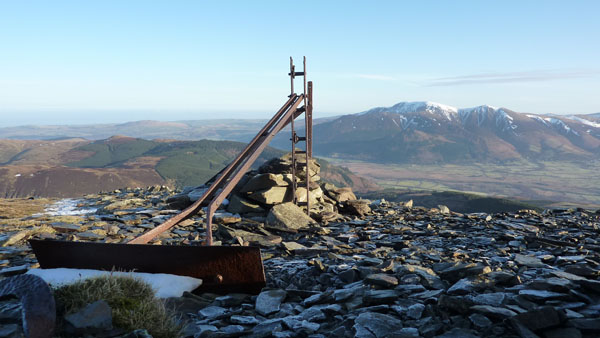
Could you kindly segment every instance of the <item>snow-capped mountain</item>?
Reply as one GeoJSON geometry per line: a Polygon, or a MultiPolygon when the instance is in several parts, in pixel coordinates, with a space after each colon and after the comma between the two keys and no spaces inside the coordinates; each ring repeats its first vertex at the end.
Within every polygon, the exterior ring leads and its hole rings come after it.
{"type": "Polygon", "coordinates": [[[333,120],[315,126],[315,153],[324,155],[356,158],[387,162],[425,162],[480,161],[506,161],[522,159],[574,160],[581,159],[600,158],[600,119],[593,115],[560,116],[556,115],[539,115],[518,113],[506,108],[499,108],[486,105],[469,108],[459,108],[433,102],[401,102],[390,107],[379,107],[355,114],[345,115],[333,120]]]}

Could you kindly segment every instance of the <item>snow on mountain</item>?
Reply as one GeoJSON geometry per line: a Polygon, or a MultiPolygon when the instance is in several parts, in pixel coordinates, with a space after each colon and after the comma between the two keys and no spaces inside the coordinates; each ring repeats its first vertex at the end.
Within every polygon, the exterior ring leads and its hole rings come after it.
{"type": "Polygon", "coordinates": [[[569,116],[568,118],[579,122],[584,124],[590,126],[597,128],[600,128],[600,123],[591,121],[577,116],[569,116]]]}
{"type": "MultiPolygon", "coordinates": [[[[518,118],[521,114],[489,105],[484,105],[468,108],[460,108],[429,101],[417,101],[415,102],[401,102],[389,107],[378,107],[356,114],[360,116],[381,113],[391,113],[398,114],[397,118],[392,119],[393,123],[403,130],[414,128],[426,129],[433,125],[441,126],[442,121],[461,123],[466,126],[475,122],[478,127],[485,125],[494,126],[503,132],[510,132],[514,133],[518,130],[518,123],[515,119],[522,121],[518,118]],[[429,113],[435,117],[424,115],[420,113],[429,113]]],[[[589,127],[600,128],[600,123],[574,115],[570,116],[549,114],[539,115],[527,114],[526,116],[550,128],[554,128],[568,134],[580,135],[577,131],[573,129],[573,124],[579,125],[583,124],[589,127]]]]}
{"type": "Polygon", "coordinates": [[[398,103],[393,106],[389,107],[377,107],[364,112],[357,114],[362,115],[373,113],[388,112],[400,114],[412,113],[416,113],[425,111],[434,114],[440,115],[449,120],[450,120],[455,116],[458,111],[458,109],[454,107],[438,103],[426,101],[419,101],[415,102],[402,102],[398,103]]]}

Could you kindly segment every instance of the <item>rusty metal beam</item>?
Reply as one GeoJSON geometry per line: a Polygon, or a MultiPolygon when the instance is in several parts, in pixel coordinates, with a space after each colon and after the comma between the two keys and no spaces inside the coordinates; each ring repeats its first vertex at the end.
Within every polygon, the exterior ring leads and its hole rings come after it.
{"type": "Polygon", "coordinates": [[[259,141],[251,154],[247,158],[243,164],[236,172],[229,182],[223,186],[221,191],[217,194],[207,207],[206,225],[207,237],[207,245],[212,245],[212,216],[214,212],[232,190],[246,172],[255,161],[272,139],[285,124],[289,117],[294,115],[298,107],[303,100],[303,95],[300,95],[295,102],[291,105],[290,109],[286,112],[268,134],[263,139],[259,141]]]}
{"type": "Polygon", "coordinates": [[[220,176],[216,178],[203,195],[199,199],[186,209],[152,229],[148,231],[128,242],[128,244],[146,244],[160,234],[168,230],[185,219],[197,213],[201,208],[203,202],[216,192],[235,170],[246,158],[253,151],[260,139],[273,130],[273,126],[282,119],[282,117],[299,98],[297,95],[293,95],[287,101],[273,117],[258,133],[237,157],[225,168],[220,176]]]}
{"type": "Polygon", "coordinates": [[[259,247],[210,246],[198,246],[136,245],[86,242],[74,242],[33,239],[29,241],[37,258],[41,268],[66,268],[132,271],[152,273],[166,273],[203,279],[202,285],[193,292],[198,293],[207,292],[224,293],[241,293],[258,294],[266,283],[259,247]]]}

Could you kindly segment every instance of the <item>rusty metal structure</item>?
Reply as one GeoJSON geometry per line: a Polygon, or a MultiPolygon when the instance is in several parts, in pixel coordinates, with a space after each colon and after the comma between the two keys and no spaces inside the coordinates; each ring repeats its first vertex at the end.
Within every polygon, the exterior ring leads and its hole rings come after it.
{"type": "Polygon", "coordinates": [[[312,157],[312,113],[313,109],[312,82],[306,80],[306,60],[304,56],[302,72],[297,72],[290,56],[290,73],[291,91],[286,102],[231,163],[213,178],[211,183],[200,198],[183,211],[125,244],[90,243],[41,240],[29,240],[42,269],[59,267],[89,269],[116,269],[155,273],[167,273],[190,276],[202,279],[203,283],[197,292],[235,292],[258,293],[266,284],[259,247],[247,247],[213,246],[212,223],[214,213],[267,146],[273,137],[289,125],[291,126],[292,188],[293,203],[304,206],[310,215],[310,175],[309,164],[312,157]],[[206,246],[168,246],[147,244],[160,234],[168,230],[180,222],[200,212],[205,206],[206,230],[206,246]],[[305,166],[306,202],[299,202],[296,195],[298,187],[298,171],[305,166]],[[295,120],[304,113],[305,136],[299,136],[296,129],[295,120]],[[299,94],[294,92],[294,81],[296,77],[303,77],[303,92],[299,94]],[[303,151],[295,148],[299,142],[303,142],[305,146],[303,151]],[[304,154],[305,161],[298,161],[298,155],[304,154]]]}

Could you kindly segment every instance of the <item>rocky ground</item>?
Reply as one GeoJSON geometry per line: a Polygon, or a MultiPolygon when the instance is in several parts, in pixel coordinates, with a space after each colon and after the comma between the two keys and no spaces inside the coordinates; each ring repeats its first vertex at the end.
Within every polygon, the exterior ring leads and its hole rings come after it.
{"type": "MultiPolygon", "coordinates": [[[[356,202],[360,207],[352,208],[335,199],[335,187],[320,186],[323,203],[332,204],[320,220],[289,228],[267,219],[273,215],[255,213],[245,218],[223,212],[215,216],[215,240],[224,245],[252,245],[261,246],[268,286],[257,296],[238,294],[189,294],[167,300],[168,304],[179,311],[185,324],[184,336],[193,337],[573,337],[599,337],[600,330],[600,212],[578,209],[492,214],[458,214],[442,206],[432,209],[413,207],[412,203],[356,202]]],[[[80,241],[124,242],[159,224],[179,211],[173,208],[176,193],[164,187],[152,187],[147,189],[128,189],[88,196],[73,203],[72,215],[60,215],[66,209],[17,219],[0,219],[2,229],[0,255],[0,276],[5,278],[38,266],[25,240],[31,237],[80,241]]],[[[183,222],[157,238],[154,243],[168,245],[201,245],[204,240],[204,218],[201,214],[183,222]]],[[[18,314],[14,302],[0,304],[0,323],[7,323],[18,314]]],[[[0,324],[0,337],[9,337],[15,332],[0,324]]],[[[243,197],[262,195],[248,190],[243,197]]],[[[256,206],[264,208],[266,204],[254,200],[256,206]]],[[[281,203],[270,205],[290,205],[282,199],[281,203]]]]}

